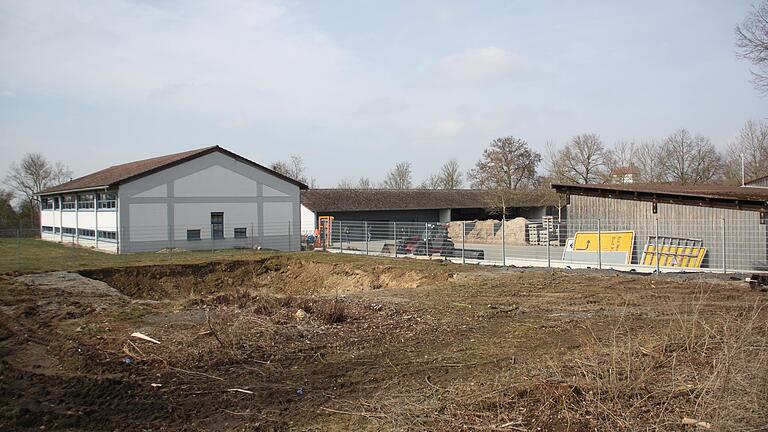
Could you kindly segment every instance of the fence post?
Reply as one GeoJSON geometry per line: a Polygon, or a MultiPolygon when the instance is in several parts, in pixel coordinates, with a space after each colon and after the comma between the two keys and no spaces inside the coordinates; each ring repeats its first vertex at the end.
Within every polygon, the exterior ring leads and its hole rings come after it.
{"type": "Polygon", "coordinates": [[[340,220],[339,223],[339,245],[340,253],[343,253],[343,221],[340,220]]]}
{"type": "Polygon", "coordinates": [[[396,221],[393,221],[393,238],[394,248],[394,257],[397,258],[397,228],[396,221]]]}
{"type": "Polygon", "coordinates": [[[292,243],[291,226],[291,222],[289,219],[288,224],[288,232],[287,236],[288,240],[288,251],[290,252],[292,249],[292,243]]]}
{"type": "Polygon", "coordinates": [[[429,238],[428,223],[425,222],[425,233],[424,237],[425,245],[425,250],[426,256],[429,260],[430,258],[429,250],[429,246],[428,244],[429,238]]]}
{"type": "Polygon", "coordinates": [[[461,242],[461,250],[462,264],[466,264],[465,255],[465,221],[462,221],[461,224],[462,231],[461,242]]]}
{"type": "Polygon", "coordinates": [[[656,271],[657,275],[660,274],[660,267],[659,244],[659,223],[658,218],[655,218],[655,247],[654,247],[656,266],[656,271]]]}
{"type": "Polygon", "coordinates": [[[17,262],[17,271],[20,271],[21,269],[20,247],[20,237],[21,231],[22,230],[18,229],[16,230],[17,236],[17,256],[16,254],[17,262]]]}
{"type": "Polygon", "coordinates": [[[601,222],[599,218],[597,221],[597,234],[598,232],[597,238],[598,260],[598,269],[602,269],[602,264],[601,243],[601,222]]]}
{"type": "MultiPolygon", "coordinates": [[[[546,250],[547,254],[547,264],[548,268],[551,268],[551,253],[550,249],[551,239],[548,233],[547,238],[546,250]]],[[[558,243],[559,241],[559,235],[558,237],[558,243]]],[[[554,225],[553,227],[553,232],[554,230],[554,225]]]]}
{"type": "Polygon", "coordinates": [[[251,250],[253,250],[254,246],[254,225],[252,221],[250,224],[250,238],[251,250]]]}
{"type": "Polygon", "coordinates": [[[727,274],[727,265],[726,242],[726,224],[724,216],[721,220],[721,226],[722,248],[722,268],[723,274],[727,274]]]}
{"type": "Polygon", "coordinates": [[[365,247],[366,255],[369,255],[369,247],[368,228],[368,222],[366,221],[364,221],[364,231],[363,235],[365,236],[365,247]]]}
{"type": "Polygon", "coordinates": [[[504,213],[501,224],[502,242],[502,263],[505,268],[506,266],[506,248],[505,227],[505,215],[504,213]]]}

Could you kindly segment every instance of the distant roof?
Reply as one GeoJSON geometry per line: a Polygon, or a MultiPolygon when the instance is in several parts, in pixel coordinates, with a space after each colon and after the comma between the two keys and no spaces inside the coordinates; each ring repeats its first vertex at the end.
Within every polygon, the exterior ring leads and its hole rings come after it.
{"type": "MultiPolygon", "coordinates": [[[[347,211],[394,210],[408,210],[476,208],[490,208],[494,206],[493,201],[488,191],[468,189],[405,189],[401,190],[389,189],[309,189],[301,192],[301,203],[312,211],[321,212],[347,211]]],[[[557,200],[551,193],[541,192],[513,192],[509,207],[533,207],[557,204],[557,200]]]]}
{"type": "Polygon", "coordinates": [[[714,207],[768,209],[768,188],[760,188],[709,184],[697,184],[643,183],[629,183],[627,184],[551,184],[552,188],[558,192],[580,195],[604,196],[625,199],[665,202],[714,207]]]}
{"type": "Polygon", "coordinates": [[[234,153],[219,146],[212,146],[194,150],[157,157],[113,166],[72,180],[56,186],[51,187],[39,192],[40,195],[98,188],[104,188],[113,186],[148,175],[181,163],[215,152],[219,152],[229,156],[239,161],[266,171],[273,175],[298,186],[302,189],[307,189],[308,186],[302,183],[234,153]]]}
{"type": "Polygon", "coordinates": [[[611,171],[611,175],[617,176],[618,175],[624,175],[631,174],[636,175],[640,172],[638,168],[634,166],[620,166],[615,168],[611,171]]]}

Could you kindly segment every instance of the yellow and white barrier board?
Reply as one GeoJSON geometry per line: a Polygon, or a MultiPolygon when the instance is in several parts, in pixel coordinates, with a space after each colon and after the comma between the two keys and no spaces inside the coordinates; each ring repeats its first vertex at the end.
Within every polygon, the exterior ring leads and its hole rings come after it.
{"type": "Polygon", "coordinates": [[[704,246],[684,246],[666,245],[662,244],[657,253],[656,244],[646,244],[641,261],[641,265],[652,266],[656,266],[657,256],[659,261],[659,266],[666,267],[700,268],[707,250],[704,246]]]}

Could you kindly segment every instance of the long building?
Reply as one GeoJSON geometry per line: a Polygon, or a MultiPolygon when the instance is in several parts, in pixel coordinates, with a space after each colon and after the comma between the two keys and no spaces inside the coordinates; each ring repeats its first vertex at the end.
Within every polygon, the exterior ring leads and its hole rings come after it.
{"type": "Polygon", "coordinates": [[[572,237],[576,231],[595,231],[599,224],[602,231],[617,230],[630,230],[635,233],[632,263],[639,264],[645,247],[655,239],[656,234],[663,237],[698,240],[707,249],[702,267],[713,269],[766,270],[768,258],[768,246],[766,224],[768,217],[768,188],[744,186],[655,184],[630,183],[621,184],[553,184],[552,188],[558,192],[566,195],[568,214],[568,236],[572,237]]]}
{"type": "Polygon", "coordinates": [[[299,191],[308,186],[218,146],[214,146],[154,158],[116,165],[39,192],[41,203],[41,237],[45,240],[69,243],[119,253],[160,250],[166,248],[179,248],[187,250],[240,247],[261,247],[284,250],[298,250],[300,246],[300,212],[299,191]]]}
{"type": "MultiPolygon", "coordinates": [[[[494,218],[501,218],[496,212],[499,205],[492,191],[467,189],[406,189],[402,190],[384,189],[310,189],[301,192],[302,232],[307,234],[315,230],[318,216],[331,216],[340,221],[395,222],[442,222],[494,218]]],[[[530,219],[539,219],[548,215],[558,215],[560,211],[557,194],[537,192],[522,191],[507,194],[507,217],[524,217],[530,219]]]]}

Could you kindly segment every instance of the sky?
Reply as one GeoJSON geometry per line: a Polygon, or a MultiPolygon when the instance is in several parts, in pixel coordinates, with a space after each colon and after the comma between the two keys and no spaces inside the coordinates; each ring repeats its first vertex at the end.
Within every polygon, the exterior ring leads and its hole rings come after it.
{"type": "Polygon", "coordinates": [[[0,1],[0,176],[27,152],[41,152],[51,160],[64,162],[79,176],[116,164],[217,144],[264,165],[297,154],[304,159],[308,176],[320,187],[334,187],[342,178],[366,176],[377,182],[399,161],[411,161],[416,184],[454,157],[465,170],[471,168],[491,139],[511,135],[527,140],[532,148],[544,153],[547,141],[559,146],[578,133],[597,133],[608,146],[620,140],[658,139],[682,127],[709,136],[718,147],[725,148],[746,120],[766,118],[768,99],[760,96],[750,83],[750,65],[734,55],[734,26],[744,19],[753,2],[738,0],[620,1],[338,1],[134,0],[0,1]]]}

